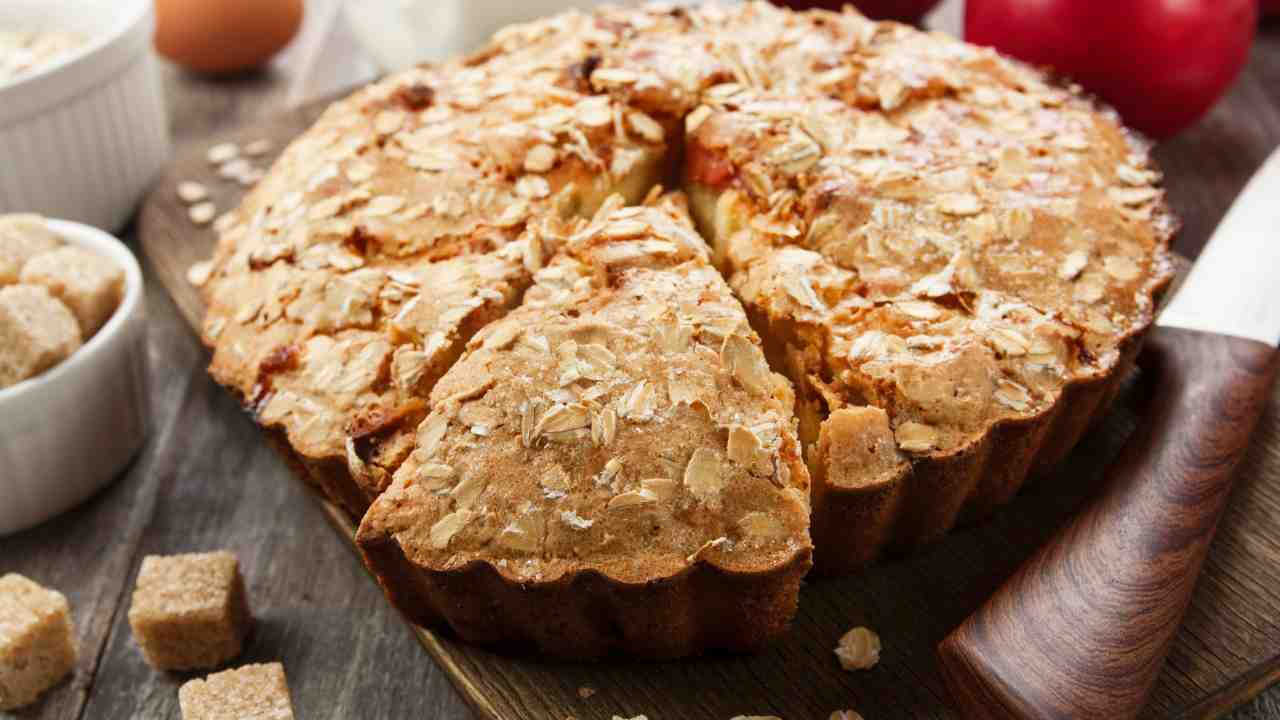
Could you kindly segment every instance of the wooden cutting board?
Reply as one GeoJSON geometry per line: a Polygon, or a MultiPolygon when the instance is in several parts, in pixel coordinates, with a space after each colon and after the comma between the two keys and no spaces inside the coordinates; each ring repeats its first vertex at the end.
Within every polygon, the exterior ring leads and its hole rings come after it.
{"type": "MultiPolygon", "coordinates": [[[[852,578],[813,580],[802,591],[800,610],[790,633],[764,652],[751,657],[717,656],[667,663],[565,663],[506,657],[455,642],[441,634],[419,629],[417,634],[430,657],[449,673],[459,691],[483,718],[591,719],[645,714],[654,720],[725,720],[738,714],[824,719],[835,709],[856,709],[869,720],[896,717],[953,718],[934,660],[934,645],[979,603],[1086,498],[1128,433],[1141,421],[1140,407],[1155,387],[1134,378],[1110,417],[1086,438],[1056,473],[1038,480],[990,522],[959,531],[914,555],[881,563],[852,578]],[[869,672],[842,672],[832,651],[842,632],[861,624],[876,629],[884,644],[880,663],[869,672]]],[[[1245,461],[1205,570],[1145,716],[1152,718],[1205,718],[1219,716],[1280,678],[1280,409],[1278,388],[1245,461]]],[[[174,190],[178,180],[204,181],[221,209],[233,207],[244,189],[217,178],[204,153],[214,142],[269,139],[277,151],[312,122],[327,103],[319,102],[235,133],[183,148],[144,206],[140,221],[141,247],[188,322],[198,328],[204,305],[184,277],[188,266],[210,255],[214,232],[191,224],[174,190]]],[[[345,515],[316,495],[342,536],[351,541],[355,530],[345,515]]],[[[369,672],[395,672],[395,668],[372,668],[369,672]]]]}

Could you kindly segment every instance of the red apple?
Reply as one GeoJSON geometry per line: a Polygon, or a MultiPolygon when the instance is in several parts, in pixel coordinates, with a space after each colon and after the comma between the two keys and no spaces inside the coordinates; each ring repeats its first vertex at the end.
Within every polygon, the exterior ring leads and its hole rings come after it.
{"type": "Polygon", "coordinates": [[[1103,2],[1068,0],[967,0],[965,10],[965,40],[989,46],[1037,65],[1047,65],[1068,76],[1115,107],[1130,125],[1156,138],[1168,137],[1203,116],[1230,86],[1246,62],[1257,24],[1258,0],[1110,0],[1103,2]]]}

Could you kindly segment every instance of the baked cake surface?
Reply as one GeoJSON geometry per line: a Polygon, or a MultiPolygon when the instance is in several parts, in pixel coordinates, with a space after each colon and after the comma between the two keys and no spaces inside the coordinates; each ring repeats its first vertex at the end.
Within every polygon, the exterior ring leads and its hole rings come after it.
{"type": "Polygon", "coordinates": [[[210,372],[239,395],[308,475],[363,521],[359,541],[391,598],[420,622],[445,623],[473,641],[526,644],[564,656],[618,651],[667,656],[708,648],[756,646],[779,622],[740,642],[687,622],[656,638],[642,627],[674,623],[624,589],[660,586],[694,615],[716,608],[727,618],[775,602],[761,617],[789,617],[797,577],[808,562],[807,515],[818,567],[834,573],[937,537],[962,519],[980,517],[1012,497],[1030,473],[1061,458],[1115,395],[1172,272],[1167,243],[1175,230],[1145,144],[1077,89],[986,49],[847,11],[795,13],[762,3],[597,9],[506,28],[474,56],[394,75],[336,104],[290,148],[245,203],[212,260],[204,338],[216,351],[210,372]],[[734,331],[718,347],[700,334],[667,339],[703,360],[642,343],[647,329],[717,324],[713,318],[748,318],[757,335],[734,331]],[[759,476],[706,453],[792,455],[797,439],[805,460],[763,494],[759,476]],[[688,489],[687,470],[710,467],[735,468],[717,508],[688,489]],[[664,179],[683,186],[709,254],[687,224],[677,195],[633,207],[664,179]],[[632,402],[670,410],[676,433],[628,421],[618,408],[632,402]],[[581,339],[571,311],[627,330],[616,337],[581,339]],[[599,442],[608,421],[628,470],[596,484],[613,451],[599,442]],[[769,363],[723,385],[736,353],[759,354],[769,363]],[[768,406],[776,432],[725,419],[716,413],[761,413],[768,406]],[[687,370],[709,397],[682,404],[676,370],[687,370]],[[539,628],[535,611],[552,613],[572,633],[539,628]],[[673,313],[664,320],[639,309],[658,297],[673,313]],[[588,374],[630,380],[625,390],[588,374]]]}
{"type": "Polygon", "coordinates": [[[433,389],[430,414],[418,429],[417,446],[362,521],[357,540],[395,601],[419,622],[446,620],[465,638],[484,642],[531,644],[548,653],[597,656],[616,649],[652,656],[686,655],[708,640],[718,647],[753,648],[782,629],[794,612],[799,579],[809,565],[808,477],[793,430],[791,384],[770,370],[744,312],[710,262],[678,196],[673,195],[656,206],[622,208],[617,197],[592,222],[570,229],[566,250],[538,274],[521,307],[476,335],[464,356],[433,389]],[[530,603],[515,615],[463,603],[468,577],[490,574],[527,587],[576,582],[586,572],[606,591],[606,600],[589,593],[567,605],[530,603]],[[753,577],[752,601],[733,610],[677,585],[662,603],[654,586],[691,573],[753,577]],[[558,621],[527,624],[538,614],[558,621]]]}

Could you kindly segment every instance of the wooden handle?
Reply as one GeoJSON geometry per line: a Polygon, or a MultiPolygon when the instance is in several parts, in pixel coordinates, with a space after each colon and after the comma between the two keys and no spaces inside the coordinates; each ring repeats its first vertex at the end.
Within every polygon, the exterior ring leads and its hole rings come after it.
{"type": "Polygon", "coordinates": [[[1146,352],[1158,378],[1150,413],[1108,472],[1102,494],[1016,572],[992,598],[939,645],[941,670],[955,702],[968,718],[1131,718],[1138,714],[1159,671],[1188,602],[1231,486],[1231,475],[1260,416],[1276,372],[1276,349],[1257,341],[1159,326],[1151,335],[1146,352]]]}

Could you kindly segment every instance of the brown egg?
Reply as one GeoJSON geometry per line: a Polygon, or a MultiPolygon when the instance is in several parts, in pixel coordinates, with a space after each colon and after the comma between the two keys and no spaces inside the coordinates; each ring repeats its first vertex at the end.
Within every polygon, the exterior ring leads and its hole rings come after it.
{"type": "Polygon", "coordinates": [[[214,74],[231,73],[257,67],[265,63],[292,40],[300,27],[303,11],[303,0],[156,0],[156,19],[155,47],[159,53],[170,60],[192,71],[214,74]]]}

